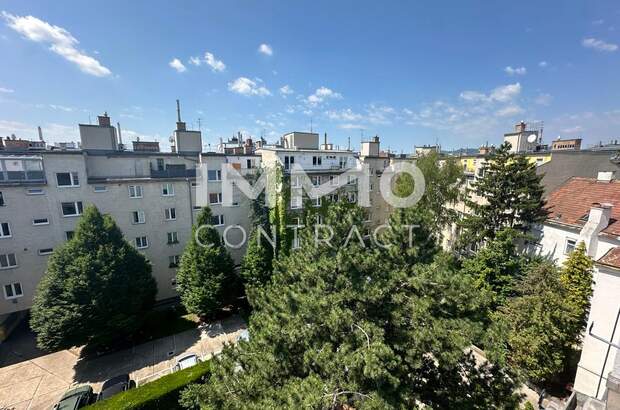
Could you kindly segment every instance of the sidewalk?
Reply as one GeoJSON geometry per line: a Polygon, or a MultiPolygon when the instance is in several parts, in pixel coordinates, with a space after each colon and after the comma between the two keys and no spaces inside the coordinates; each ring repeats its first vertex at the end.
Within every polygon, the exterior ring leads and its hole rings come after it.
{"type": "Polygon", "coordinates": [[[10,343],[0,345],[2,352],[2,363],[15,363],[0,368],[0,409],[12,409],[16,410],[29,409],[50,409],[67,389],[76,384],[90,384],[97,393],[104,380],[119,374],[127,373],[140,385],[169,373],[170,369],[179,357],[189,353],[194,353],[205,359],[221,351],[225,343],[232,343],[246,325],[240,317],[236,316],[214,323],[206,330],[194,329],[136,346],[132,348],[102,356],[79,360],[79,349],[66,350],[27,359],[21,359],[29,356],[14,350],[10,343]]]}

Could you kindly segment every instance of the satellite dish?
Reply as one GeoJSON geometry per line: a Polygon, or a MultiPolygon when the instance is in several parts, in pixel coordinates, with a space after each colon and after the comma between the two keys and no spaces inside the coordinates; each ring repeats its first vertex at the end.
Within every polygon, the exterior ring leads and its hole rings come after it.
{"type": "Polygon", "coordinates": [[[535,143],[537,139],[537,135],[535,134],[530,134],[527,138],[528,143],[535,143]]]}

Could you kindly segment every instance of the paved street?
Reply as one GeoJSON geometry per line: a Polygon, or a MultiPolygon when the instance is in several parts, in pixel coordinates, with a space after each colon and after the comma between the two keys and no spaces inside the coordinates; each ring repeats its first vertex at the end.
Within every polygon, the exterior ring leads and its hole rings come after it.
{"type": "Polygon", "coordinates": [[[218,322],[214,322],[207,330],[190,330],[107,355],[79,360],[79,349],[66,350],[44,355],[37,353],[31,334],[21,335],[0,345],[0,409],[49,409],[69,387],[75,384],[91,384],[97,393],[103,381],[118,374],[127,373],[140,385],[169,373],[170,368],[175,364],[178,357],[191,352],[203,358],[207,358],[220,351],[225,343],[234,341],[246,324],[240,317],[234,317],[218,322]]]}

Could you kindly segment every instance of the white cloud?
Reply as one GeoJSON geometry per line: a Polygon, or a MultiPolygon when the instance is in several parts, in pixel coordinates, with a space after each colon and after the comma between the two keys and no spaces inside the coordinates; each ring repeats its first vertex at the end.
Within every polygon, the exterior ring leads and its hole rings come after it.
{"type": "Polygon", "coordinates": [[[347,130],[351,130],[355,129],[359,130],[360,129],[364,129],[364,126],[360,124],[348,123],[343,124],[339,125],[339,128],[347,130]]]}
{"type": "MultiPolygon", "coordinates": [[[[41,124],[45,141],[49,143],[52,142],[78,141],[78,137],[77,126],[70,126],[53,123],[41,124]]],[[[0,136],[4,136],[14,134],[19,138],[32,139],[38,139],[37,125],[30,124],[14,121],[0,119],[0,136]]]]}
{"type": "Polygon", "coordinates": [[[192,56],[189,59],[189,63],[195,66],[200,66],[202,63],[202,59],[201,61],[200,57],[192,56]]]}
{"type": "Polygon", "coordinates": [[[294,93],[294,90],[288,85],[283,85],[279,90],[280,94],[284,97],[286,98],[286,96],[294,93]]]}
{"type": "Polygon", "coordinates": [[[523,66],[514,68],[510,66],[508,66],[504,68],[504,71],[509,75],[524,75],[527,73],[527,69],[524,67],[523,66]]]}
{"type": "Polygon", "coordinates": [[[577,134],[583,132],[583,127],[578,125],[571,127],[562,129],[562,132],[566,134],[577,134]]]}
{"type": "Polygon", "coordinates": [[[598,51],[609,52],[615,52],[618,48],[618,44],[608,43],[602,40],[593,38],[586,38],[582,40],[582,44],[584,47],[594,49],[598,51]]]}
{"type": "Polygon", "coordinates": [[[313,94],[307,97],[307,101],[310,105],[315,106],[323,102],[328,99],[341,99],[342,95],[326,87],[322,86],[317,89],[313,94]]]}
{"type": "Polygon", "coordinates": [[[548,66],[548,62],[546,61],[541,61],[538,63],[539,67],[544,68],[546,68],[548,66]]]}
{"type": "Polygon", "coordinates": [[[508,117],[523,113],[524,111],[520,106],[516,105],[509,105],[507,106],[502,108],[498,110],[495,114],[500,117],[508,117]]]}
{"type": "Polygon", "coordinates": [[[25,17],[12,15],[3,11],[2,15],[6,19],[8,26],[28,39],[35,42],[48,44],[50,50],[77,65],[82,72],[99,77],[104,77],[113,74],[108,68],[102,65],[99,61],[76,48],[79,42],[70,32],[61,27],[50,24],[30,15],[25,17]]]}
{"type": "Polygon", "coordinates": [[[228,83],[228,89],[233,92],[243,95],[248,96],[256,95],[261,96],[267,96],[272,94],[267,88],[248,78],[244,77],[239,77],[233,82],[228,83]]]}
{"type": "Polygon", "coordinates": [[[520,83],[516,83],[497,87],[488,95],[477,91],[464,91],[460,93],[460,98],[468,102],[507,102],[518,96],[521,91],[521,87],[520,83]]]}
{"type": "Polygon", "coordinates": [[[53,104],[49,104],[49,107],[55,110],[57,110],[67,112],[72,112],[76,110],[74,108],[61,105],[53,104]]]}
{"type": "Polygon", "coordinates": [[[326,116],[332,120],[341,121],[353,122],[363,120],[364,116],[358,113],[354,112],[349,108],[338,111],[334,110],[335,111],[325,111],[326,116]]]}
{"type": "Polygon", "coordinates": [[[1,87],[0,88],[0,93],[13,93],[14,91],[15,90],[7,88],[1,87]]]}
{"type": "Polygon", "coordinates": [[[177,72],[181,73],[186,71],[186,67],[184,65],[178,58],[175,58],[169,62],[169,66],[176,70],[177,72]]]}
{"type": "Polygon", "coordinates": [[[272,56],[273,54],[273,50],[271,46],[267,44],[263,43],[258,47],[258,52],[268,56],[272,56]]]}
{"type": "Polygon", "coordinates": [[[473,91],[464,91],[460,93],[460,98],[466,101],[471,102],[483,101],[487,100],[488,97],[484,94],[479,92],[473,91]]]}
{"type": "Polygon", "coordinates": [[[206,64],[210,66],[213,72],[221,72],[225,70],[226,66],[223,61],[219,60],[217,60],[213,54],[209,52],[205,52],[205,56],[204,57],[206,64]]]}
{"type": "Polygon", "coordinates": [[[534,100],[536,104],[546,106],[550,105],[551,102],[553,98],[550,94],[545,93],[538,95],[534,100]]]}

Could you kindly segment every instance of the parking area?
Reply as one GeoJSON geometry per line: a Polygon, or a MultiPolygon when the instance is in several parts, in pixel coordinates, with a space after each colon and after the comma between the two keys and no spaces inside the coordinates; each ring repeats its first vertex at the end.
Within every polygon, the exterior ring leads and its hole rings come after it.
{"type": "Polygon", "coordinates": [[[238,315],[224,320],[215,322],[203,329],[190,330],[117,352],[98,357],[79,359],[79,349],[66,350],[44,355],[36,355],[34,341],[17,338],[0,345],[0,388],[0,410],[49,409],[69,387],[81,384],[91,384],[97,393],[104,380],[117,375],[127,373],[140,385],[169,373],[179,357],[192,352],[205,360],[221,351],[225,343],[232,343],[246,326],[244,322],[238,315]]]}

